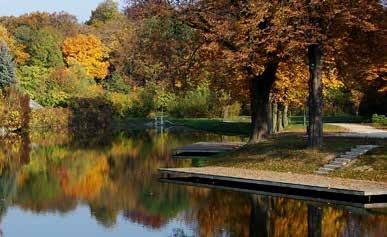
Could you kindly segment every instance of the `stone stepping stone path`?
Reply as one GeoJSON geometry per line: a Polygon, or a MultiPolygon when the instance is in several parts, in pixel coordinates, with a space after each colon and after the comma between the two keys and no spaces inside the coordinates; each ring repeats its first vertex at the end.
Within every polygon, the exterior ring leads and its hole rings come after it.
{"type": "Polygon", "coordinates": [[[325,175],[334,170],[342,168],[349,165],[353,162],[360,156],[377,147],[379,147],[376,145],[359,145],[347,152],[338,156],[334,159],[332,159],[329,163],[318,169],[315,173],[316,174],[321,175],[325,175]]]}

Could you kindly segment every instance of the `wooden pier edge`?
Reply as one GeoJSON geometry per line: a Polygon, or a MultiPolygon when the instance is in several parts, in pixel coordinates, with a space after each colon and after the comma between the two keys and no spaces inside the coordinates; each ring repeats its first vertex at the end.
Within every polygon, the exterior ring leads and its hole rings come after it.
{"type": "Polygon", "coordinates": [[[363,203],[355,202],[341,201],[333,199],[317,198],[313,198],[313,200],[309,197],[307,197],[300,195],[285,194],[281,193],[244,189],[242,188],[230,187],[215,185],[204,184],[192,182],[180,181],[167,178],[161,178],[159,182],[165,183],[181,185],[196,187],[203,188],[212,188],[227,191],[239,192],[257,195],[269,196],[274,197],[280,197],[300,200],[309,203],[327,203],[331,205],[343,206],[347,207],[356,208],[353,210],[358,211],[363,208],[367,209],[387,208],[387,203],[363,203]]]}
{"type": "Polygon", "coordinates": [[[362,197],[379,196],[387,196],[387,189],[375,190],[367,190],[345,189],[333,187],[326,187],[309,185],[293,183],[281,182],[271,180],[257,179],[251,179],[240,177],[228,176],[213,174],[186,171],[183,169],[160,168],[159,171],[161,175],[171,179],[172,176],[179,177],[193,177],[223,181],[227,181],[240,183],[247,184],[259,185],[263,185],[281,188],[289,188],[301,190],[307,190],[321,192],[325,192],[335,194],[341,194],[358,196],[362,197]]]}

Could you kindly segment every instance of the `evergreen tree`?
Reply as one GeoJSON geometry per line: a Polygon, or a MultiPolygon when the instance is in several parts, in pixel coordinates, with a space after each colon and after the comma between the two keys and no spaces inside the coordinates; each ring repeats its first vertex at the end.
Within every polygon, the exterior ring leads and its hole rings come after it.
{"type": "Polygon", "coordinates": [[[8,48],[7,44],[3,41],[4,42],[0,42],[0,90],[2,90],[6,87],[12,84],[16,81],[16,68],[11,55],[8,48]]]}

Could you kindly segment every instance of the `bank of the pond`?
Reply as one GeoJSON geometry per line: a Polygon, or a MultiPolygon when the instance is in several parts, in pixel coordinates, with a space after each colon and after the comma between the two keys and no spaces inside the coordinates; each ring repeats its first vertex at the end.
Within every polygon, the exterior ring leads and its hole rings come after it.
{"type": "Polygon", "coordinates": [[[281,172],[289,172],[303,174],[312,174],[336,156],[345,152],[358,145],[379,145],[379,147],[361,156],[351,165],[343,169],[331,173],[330,176],[337,177],[360,179],[387,182],[387,140],[379,139],[332,137],[327,137],[324,142],[324,147],[319,151],[306,148],[306,138],[302,136],[283,134],[271,138],[258,144],[247,145],[236,151],[214,157],[205,163],[204,165],[240,168],[259,170],[267,170],[281,172]]]}

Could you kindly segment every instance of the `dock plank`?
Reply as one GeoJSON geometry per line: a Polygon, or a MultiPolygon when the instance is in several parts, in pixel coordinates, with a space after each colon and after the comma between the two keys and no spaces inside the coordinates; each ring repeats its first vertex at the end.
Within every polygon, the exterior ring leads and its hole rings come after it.
{"type": "Polygon", "coordinates": [[[230,181],[246,183],[266,185],[307,190],[319,191],[340,194],[345,194],[361,196],[387,195],[387,183],[383,182],[378,182],[358,180],[337,178],[323,177],[318,175],[285,173],[268,171],[221,167],[202,167],[200,168],[178,168],[158,169],[162,174],[166,174],[180,176],[190,176],[202,178],[206,178],[224,181],[230,181]]]}

